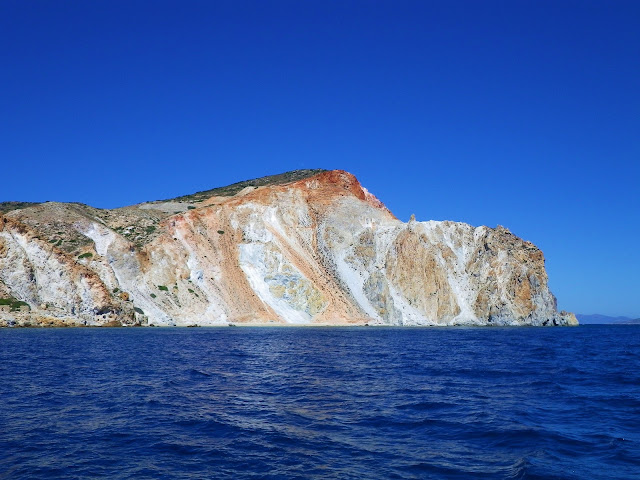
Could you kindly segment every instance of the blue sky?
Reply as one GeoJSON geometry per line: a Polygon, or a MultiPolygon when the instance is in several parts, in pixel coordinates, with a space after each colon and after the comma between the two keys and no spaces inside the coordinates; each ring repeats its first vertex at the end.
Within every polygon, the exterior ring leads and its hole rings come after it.
{"type": "Polygon", "coordinates": [[[1,173],[0,200],[76,201],[107,208],[180,195],[252,178],[299,168],[343,169],[352,172],[403,221],[414,213],[418,220],[452,220],[490,226],[503,225],[544,250],[552,289],[562,310],[640,317],[640,193],[640,2],[634,1],[276,1],[47,1],[1,0],[0,5],[0,151],[1,173]]]}

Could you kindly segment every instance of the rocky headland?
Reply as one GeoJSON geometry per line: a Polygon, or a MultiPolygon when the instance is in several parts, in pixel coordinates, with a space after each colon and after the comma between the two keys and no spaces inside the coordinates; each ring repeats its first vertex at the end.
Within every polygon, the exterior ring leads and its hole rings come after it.
{"type": "Polygon", "coordinates": [[[40,204],[11,202],[0,203],[0,326],[206,326],[235,324],[286,325],[577,325],[574,314],[557,311],[555,298],[548,288],[543,254],[536,246],[513,235],[508,229],[435,221],[402,223],[351,174],[343,171],[299,170],[163,201],[150,202],[112,210],[97,209],[82,204],[49,202],[40,204]]]}

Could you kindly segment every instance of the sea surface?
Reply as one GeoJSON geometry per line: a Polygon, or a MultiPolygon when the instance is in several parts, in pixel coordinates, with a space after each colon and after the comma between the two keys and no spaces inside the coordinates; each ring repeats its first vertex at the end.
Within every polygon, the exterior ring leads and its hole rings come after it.
{"type": "Polygon", "coordinates": [[[0,329],[0,479],[126,479],[583,479],[640,479],[640,326],[586,326],[574,328],[240,328],[0,329]]]}

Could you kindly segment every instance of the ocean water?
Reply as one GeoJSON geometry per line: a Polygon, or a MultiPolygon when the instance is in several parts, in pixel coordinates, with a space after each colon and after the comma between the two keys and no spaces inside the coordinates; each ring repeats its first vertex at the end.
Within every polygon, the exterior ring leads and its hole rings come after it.
{"type": "Polygon", "coordinates": [[[575,328],[227,328],[141,329],[7,329],[0,331],[0,479],[127,479],[426,479],[640,479],[640,326],[587,326],[575,328]]]}

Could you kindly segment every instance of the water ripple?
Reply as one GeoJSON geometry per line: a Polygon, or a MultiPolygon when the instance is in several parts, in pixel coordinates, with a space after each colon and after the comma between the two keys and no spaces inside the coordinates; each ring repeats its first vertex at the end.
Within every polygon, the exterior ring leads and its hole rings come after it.
{"type": "Polygon", "coordinates": [[[640,410],[640,327],[590,327],[571,329],[329,329],[244,328],[230,329],[128,329],[0,330],[0,396],[3,410],[0,420],[0,479],[172,478],[267,479],[458,479],[606,479],[635,478],[640,454],[640,434],[636,425],[640,410]]]}

